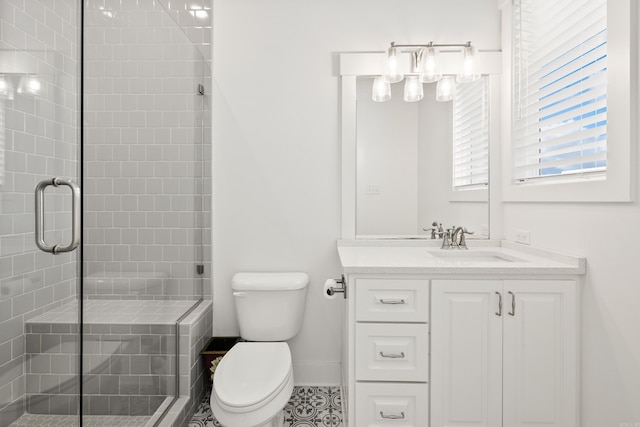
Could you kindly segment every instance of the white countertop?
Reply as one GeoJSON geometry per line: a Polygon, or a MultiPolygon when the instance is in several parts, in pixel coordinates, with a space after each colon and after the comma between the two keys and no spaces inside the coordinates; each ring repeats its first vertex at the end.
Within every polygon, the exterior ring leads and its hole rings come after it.
{"type": "Polygon", "coordinates": [[[507,241],[485,240],[467,240],[468,250],[454,249],[446,250],[440,249],[441,242],[437,240],[338,240],[337,247],[344,273],[379,273],[426,274],[485,275],[491,276],[500,275],[581,275],[586,273],[586,258],[536,248],[507,241]]]}

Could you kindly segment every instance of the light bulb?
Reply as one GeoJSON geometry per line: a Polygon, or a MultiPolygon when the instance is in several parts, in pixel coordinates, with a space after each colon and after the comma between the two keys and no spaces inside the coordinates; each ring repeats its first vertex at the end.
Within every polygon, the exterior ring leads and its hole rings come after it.
{"type": "Polygon", "coordinates": [[[451,76],[444,76],[438,83],[436,89],[436,100],[442,102],[450,101],[454,98],[455,92],[455,79],[451,76]]]}
{"type": "Polygon", "coordinates": [[[413,102],[420,101],[424,95],[423,88],[422,84],[417,76],[408,76],[405,82],[404,91],[404,100],[407,102],[413,102]]]}
{"type": "Polygon", "coordinates": [[[442,78],[436,49],[432,47],[422,48],[420,55],[420,81],[424,83],[429,83],[437,81],[442,78]]]}
{"type": "Polygon", "coordinates": [[[385,67],[385,71],[383,76],[387,82],[392,83],[400,82],[404,78],[403,74],[399,70],[399,66],[398,53],[395,47],[390,47],[387,52],[385,67]]]}
{"type": "Polygon", "coordinates": [[[470,46],[466,46],[464,49],[464,54],[462,68],[461,72],[456,76],[456,81],[460,83],[465,83],[472,82],[479,79],[480,75],[477,70],[479,69],[479,61],[474,47],[470,46]]]}
{"type": "Polygon", "coordinates": [[[372,97],[373,101],[378,102],[385,102],[391,99],[391,90],[390,83],[384,79],[381,75],[380,77],[375,77],[372,90],[372,97]]]}

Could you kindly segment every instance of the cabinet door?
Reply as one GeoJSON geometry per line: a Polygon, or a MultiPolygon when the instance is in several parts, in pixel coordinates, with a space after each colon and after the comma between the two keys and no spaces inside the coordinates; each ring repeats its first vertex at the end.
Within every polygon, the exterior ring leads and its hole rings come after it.
{"type": "Polygon", "coordinates": [[[576,286],[573,281],[504,281],[505,302],[504,331],[504,425],[511,427],[527,426],[562,427],[576,426],[577,335],[576,286]]]}
{"type": "Polygon", "coordinates": [[[477,426],[496,427],[502,425],[502,319],[505,311],[499,308],[501,281],[463,280],[433,280],[432,284],[431,355],[431,426],[436,427],[463,426],[468,427],[477,426]]]}

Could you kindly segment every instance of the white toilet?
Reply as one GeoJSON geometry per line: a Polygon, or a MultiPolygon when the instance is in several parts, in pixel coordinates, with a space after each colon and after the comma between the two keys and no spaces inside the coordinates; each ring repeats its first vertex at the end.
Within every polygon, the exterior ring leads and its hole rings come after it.
{"type": "Polygon", "coordinates": [[[239,342],[223,358],[215,371],[211,396],[211,409],[216,419],[225,427],[281,427],[283,423],[283,409],[291,397],[294,382],[290,349],[285,341],[295,336],[299,331],[302,321],[309,277],[306,273],[287,272],[283,273],[238,273],[233,276],[232,285],[241,337],[252,342],[239,342]]]}

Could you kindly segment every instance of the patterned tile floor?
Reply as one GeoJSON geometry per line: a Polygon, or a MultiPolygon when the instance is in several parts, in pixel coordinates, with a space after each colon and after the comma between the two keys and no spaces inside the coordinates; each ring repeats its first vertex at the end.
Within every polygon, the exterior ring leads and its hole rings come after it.
{"type": "MultiPolygon", "coordinates": [[[[285,408],[284,427],[343,427],[341,407],[341,397],[339,387],[295,387],[291,399],[285,408]]],[[[216,421],[211,412],[209,403],[210,395],[207,393],[187,427],[220,427],[220,424],[216,421]]]]}

